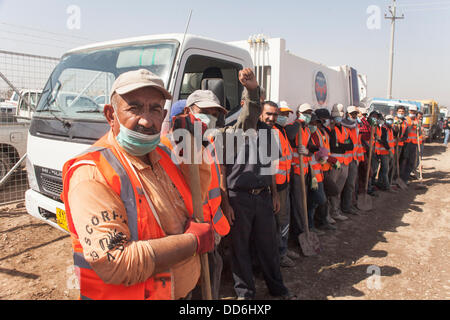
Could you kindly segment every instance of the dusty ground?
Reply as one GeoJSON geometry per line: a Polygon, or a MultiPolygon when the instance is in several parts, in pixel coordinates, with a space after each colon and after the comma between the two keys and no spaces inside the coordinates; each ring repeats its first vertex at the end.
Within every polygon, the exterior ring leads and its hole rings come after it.
{"type": "MultiPolygon", "coordinates": [[[[450,299],[450,206],[450,153],[439,144],[426,145],[424,160],[424,177],[425,189],[417,189],[417,182],[413,182],[407,191],[396,193],[382,193],[374,200],[375,210],[338,223],[338,231],[329,231],[321,238],[322,253],[318,257],[300,258],[295,268],[283,269],[283,276],[288,287],[302,299],[450,299]]],[[[67,235],[26,214],[25,209],[14,206],[0,208],[0,299],[76,299],[78,294],[74,287],[70,240],[67,235]]],[[[232,295],[229,270],[223,276],[223,297],[232,295]]],[[[264,283],[258,276],[257,285],[257,299],[269,299],[264,283]]],[[[291,249],[300,250],[294,242],[291,249]]]]}

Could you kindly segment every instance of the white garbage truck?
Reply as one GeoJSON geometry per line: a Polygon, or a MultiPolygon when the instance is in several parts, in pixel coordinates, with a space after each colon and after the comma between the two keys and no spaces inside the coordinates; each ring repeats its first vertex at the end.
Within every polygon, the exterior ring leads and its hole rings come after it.
{"type": "MultiPolygon", "coordinates": [[[[30,188],[26,193],[26,206],[28,213],[62,230],[67,230],[64,205],[60,197],[62,190],[62,167],[67,160],[79,154],[106,133],[110,128],[103,115],[103,105],[108,102],[112,82],[123,72],[145,68],[161,77],[174,100],[166,102],[166,110],[178,100],[187,98],[195,89],[211,89],[228,110],[238,110],[243,89],[238,79],[239,70],[254,65],[250,49],[239,43],[227,43],[188,34],[167,34],[139,37],[94,44],[69,51],[65,54],[50,76],[32,118],[28,137],[27,160],[27,169],[30,188]]],[[[294,104],[304,102],[330,107],[335,101],[348,105],[352,100],[350,81],[351,69],[330,68],[301,59],[286,52],[283,39],[270,39],[269,44],[274,53],[264,65],[265,76],[260,78],[261,85],[268,86],[269,97],[276,101],[283,99],[294,104]],[[290,59],[297,61],[295,65],[285,65],[290,59]],[[289,74],[284,70],[296,67],[289,74]],[[288,58],[276,58],[277,53],[288,58]]],[[[165,121],[163,128],[168,129],[170,116],[165,121]]],[[[225,125],[225,118],[218,122],[225,125]]]]}
{"type": "MultiPolygon", "coordinates": [[[[331,67],[302,58],[290,52],[286,47],[286,41],[281,38],[267,38],[263,35],[253,35],[246,41],[231,42],[235,45],[248,51],[252,58],[259,83],[266,89],[266,99],[276,102],[286,101],[287,105],[294,109],[303,103],[308,103],[316,108],[326,108],[330,110],[334,104],[341,103],[346,107],[350,105],[356,105],[367,96],[367,80],[365,75],[360,74],[350,66],[346,65],[331,67]]],[[[228,116],[227,121],[230,123],[237,118],[238,113],[228,116]]]]}

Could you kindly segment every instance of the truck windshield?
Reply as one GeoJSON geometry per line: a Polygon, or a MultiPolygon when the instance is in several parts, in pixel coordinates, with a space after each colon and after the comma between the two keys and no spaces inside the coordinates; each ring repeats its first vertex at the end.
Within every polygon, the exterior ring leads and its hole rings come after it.
{"type": "Polygon", "coordinates": [[[378,103],[373,103],[372,106],[372,111],[376,111],[383,114],[384,116],[393,114],[395,110],[395,107],[384,104],[378,103]]]}
{"type": "Polygon", "coordinates": [[[93,120],[104,121],[103,106],[109,102],[110,89],[115,79],[121,74],[125,72],[142,68],[147,69],[161,77],[167,88],[176,52],[177,43],[173,42],[158,43],[123,46],[70,54],[64,57],[54,70],[44,89],[36,110],[38,116],[46,116],[54,118],[55,114],[65,119],[93,120]]]}
{"type": "Polygon", "coordinates": [[[432,113],[431,110],[431,105],[429,104],[425,104],[423,105],[423,109],[422,111],[424,115],[430,115],[432,113]]]}

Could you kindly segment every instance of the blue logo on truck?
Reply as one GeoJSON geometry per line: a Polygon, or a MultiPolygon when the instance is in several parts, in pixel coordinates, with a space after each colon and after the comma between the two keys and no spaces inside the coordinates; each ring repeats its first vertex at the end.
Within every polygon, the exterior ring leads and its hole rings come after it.
{"type": "Polygon", "coordinates": [[[321,71],[317,72],[317,73],[315,77],[315,92],[316,98],[319,104],[319,105],[323,105],[326,101],[327,95],[327,86],[326,79],[324,75],[321,71]]]}

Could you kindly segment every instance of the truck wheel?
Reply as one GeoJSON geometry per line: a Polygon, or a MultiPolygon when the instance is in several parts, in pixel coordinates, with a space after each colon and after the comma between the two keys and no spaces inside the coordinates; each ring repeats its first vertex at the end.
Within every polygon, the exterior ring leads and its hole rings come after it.
{"type": "Polygon", "coordinates": [[[12,160],[10,156],[9,156],[7,152],[2,151],[1,153],[0,151],[0,179],[1,179],[10,171],[13,166],[12,160]]]}

